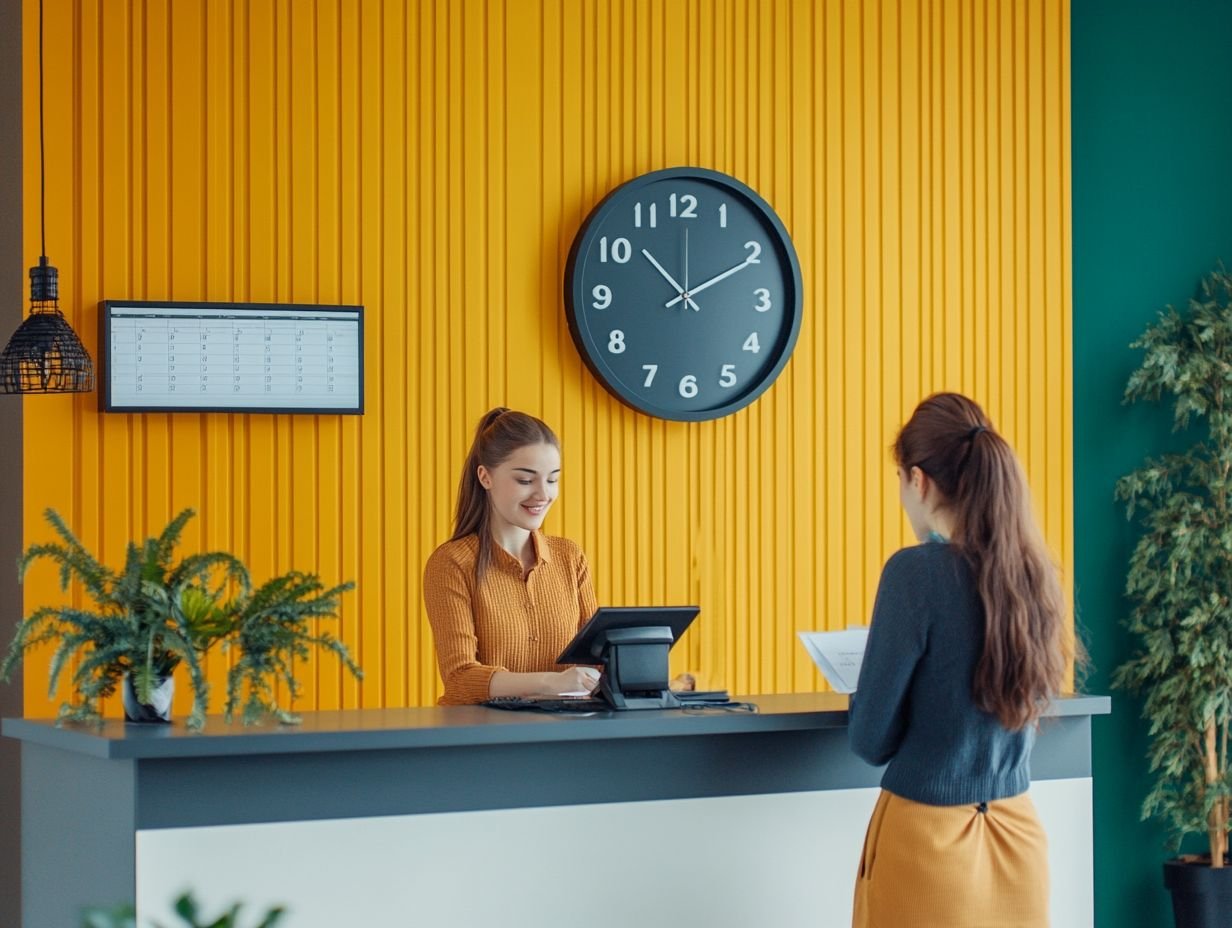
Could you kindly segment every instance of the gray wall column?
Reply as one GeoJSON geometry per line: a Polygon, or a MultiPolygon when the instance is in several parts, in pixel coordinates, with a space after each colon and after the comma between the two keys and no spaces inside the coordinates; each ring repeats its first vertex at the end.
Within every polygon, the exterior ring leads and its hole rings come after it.
{"type": "MultiPolygon", "coordinates": [[[[0,348],[23,319],[25,302],[22,205],[22,3],[0,2],[0,348]]],[[[0,519],[0,648],[7,648],[15,622],[22,614],[22,604],[14,566],[22,544],[22,400],[16,396],[0,396],[0,519]]],[[[0,739],[0,926],[21,926],[20,744],[12,739],[0,739]]],[[[0,717],[20,717],[23,713],[22,684],[20,670],[11,684],[0,684],[0,717]]]]}

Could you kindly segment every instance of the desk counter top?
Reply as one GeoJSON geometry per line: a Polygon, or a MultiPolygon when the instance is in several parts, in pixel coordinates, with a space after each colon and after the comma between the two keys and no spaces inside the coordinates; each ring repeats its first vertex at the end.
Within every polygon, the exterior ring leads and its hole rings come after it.
{"type": "MultiPolygon", "coordinates": [[[[211,715],[201,731],[188,731],[182,718],[169,725],[127,723],[113,718],[98,724],[67,724],[59,728],[51,719],[3,719],[2,735],[26,742],[91,756],[112,759],[161,759],[527,744],[837,729],[846,727],[848,696],[828,693],[741,696],[738,700],[757,705],[758,713],[711,709],[626,711],[580,716],[498,710],[480,706],[341,710],[303,713],[303,724],[247,726],[211,715]]],[[[1099,715],[1111,712],[1108,696],[1075,695],[1056,699],[1045,716],[1052,718],[1099,715]]]]}

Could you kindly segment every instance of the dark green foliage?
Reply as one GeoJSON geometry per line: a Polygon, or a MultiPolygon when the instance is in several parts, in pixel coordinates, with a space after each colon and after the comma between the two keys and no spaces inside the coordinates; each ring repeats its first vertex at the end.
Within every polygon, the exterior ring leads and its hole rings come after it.
{"type": "MultiPolygon", "coordinates": [[[[186,893],[175,902],[175,911],[182,920],[184,928],[239,928],[238,916],[242,906],[238,902],[216,919],[212,921],[201,921],[198,905],[190,893],[186,893]]],[[[256,928],[273,928],[282,918],[285,910],[281,907],[276,907],[268,911],[256,928]]]]}
{"type": "Polygon", "coordinates": [[[19,580],[39,558],[58,564],[62,590],[76,579],[92,601],[93,609],[45,605],[20,622],[0,671],[6,680],[30,647],[54,641],[49,675],[49,692],[54,695],[64,668],[76,657],[71,681],[78,701],[61,705],[60,719],[83,720],[98,718],[98,700],[113,694],[127,673],[131,675],[138,700],[149,704],[152,690],[182,662],[188,670],[194,697],[188,727],[203,726],[210,690],[201,665],[206,652],[218,641],[239,651],[228,677],[226,715],[229,721],[243,692],[243,720],[247,725],[270,713],[288,724],[299,720],[276,704],[274,686],[281,679],[292,701],[300,690],[294,675],[294,660],[307,658],[313,646],[335,653],[356,677],[363,677],[344,644],[328,633],[313,633],[312,620],[336,616],[341,594],[355,587],[351,582],[326,589],[316,575],[293,572],[271,579],[253,592],[248,571],[236,557],[223,552],[192,554],[175,563],[174,549],[193,510],[182,511],[158,537],[128,546],[123,570],[117,573],[99,562],[81,544],[54,510],[44,513],[62,542],[32,545],[19,560],[19,580]]]}
{"type": "Polygon", "coordinates": [[[1190,429],[1198,438],[1184,453],[1155,457],[1117,483],[1116,496],[1126,503],[1129,518],[1137,517],[1143,531],[1130,560],[1126,592],[1134,605],[1126,625],[1139,641],[1135,655],[1118,669],[1114,684],[1144,695],[1143,718],[1149,722],[1150,768],[1155,777],[1141,814],[1165,820],[1178,847],[1186,833],[1208,833],[1213,848],[1227,838],[1230,786],[1227,762],[1227,738],[1232,709],[1232,277],[1221,267],[1204,282],[1202,300],[1192,300],[1185,315],[1169,307],[1132,347],[1146,350],[1141,365],[1129,379],[1125,400],[1171,401],[1175,430],[1190,429]]]}
{"type": "Polygon", "coordinates": [[[240,653],[228,675],[225,715],[229,721],[243,697],[242,717],[245,724],[256,722],[268,714],[285,723],[299,722],[298,718],[276,704],[274,684],[280,680],[286,685],[291,702],[299,694],[299,685],[294,676],[294,660],[308,658],[310,647],[320,647],[337,655],[347,669],[358,678],[362,678],[362,672],[343,643],[327,632],[313,634],[312,619],[331,617],[336,614],[341,594],[354,588],[353,582],[326,589],[317,576],[298,572],[291,572],[270,580],[237,603],[233,617],[235,641],[240,653]]]}
{"type": "MultiPolygon", "coordinates": [[[[242,907],[239,903],[233,905],[225,912],[212,921],[202,921],[198,905],[191,893],[185,893],[176,900],[174,908],[181,921],[181,928],[240,928],[239,913],[242,907]]],[[[124,905],[113,909],[92,909],[84,912],[81,928],[136,928],[135,913],[132,905],[124,905]]],[[[273,928],[279,923],[286,911],[280,906],[270,909],[254,928],[273,928]]],[[[163,928],[160,924],[154,922],[155,928],[163,928]]]]}
{"type": "Polygon", "coordinates": [[[182,662],[188,667],[194,698],[189,727],[201,727],[209,696],[199,656],[215,634],[216,615],[202,603],[217,604],[229,589],[245,595],[251,586],[244,564],[224,552],[193,554],[175,563],[174,549],[193,511],[189,508],[177,515],[157,537],[128,545],[122,571],[109,569],[84,548],[55,510],[47,509],[44,515],[62,542],[37,544],[26,550],[18,562],[19,582],[35,562],[44,559],[57,564],[63,591],[76,579],[92,602],[92,608],[43,606],[21,621],[0,670],[0,676],[7,680],[27,649],[46,642],[58,642],[50,660],[49,693],[54,696],[63,670],[74,657],[79,658],[71,678],[78,702],[61,705],[60,719],[84,720],[98,718],[97,700],[113,694],[125,675],[130,673],[138,700],[149,703],[151,691],[182,662]]]}

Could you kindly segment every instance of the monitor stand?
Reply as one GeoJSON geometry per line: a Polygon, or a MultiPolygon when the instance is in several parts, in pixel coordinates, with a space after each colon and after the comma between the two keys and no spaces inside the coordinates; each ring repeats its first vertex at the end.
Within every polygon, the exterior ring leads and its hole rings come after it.
{"type": "Polygon", "coordinates": [[[681,704],[669,687],[668,652],[674,639],[671,627],[646,627],[614,629],[607,632],[600,656],[605,669],[600,681],[599,693],[614,709],[623,710],[678,708],[681,704]]]}

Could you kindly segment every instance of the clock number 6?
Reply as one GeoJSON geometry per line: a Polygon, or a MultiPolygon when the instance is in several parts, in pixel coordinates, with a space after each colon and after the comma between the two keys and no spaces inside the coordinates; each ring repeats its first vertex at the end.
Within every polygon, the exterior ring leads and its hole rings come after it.
{"type": "Polygon", "coordinates": [[[690,374],[683,377],[679,384],[678,390],[681,397],[688,398],[696,397],[699,391],[696,376],[690,374]]]}
{"type": "Polygon", "coordinates": [[[769,289],[763,288],[759,288],[754,291],[755,295],[759,297],[759,301],[753,308],[759,312],[766,312],[772,308],[769,289]]]}

